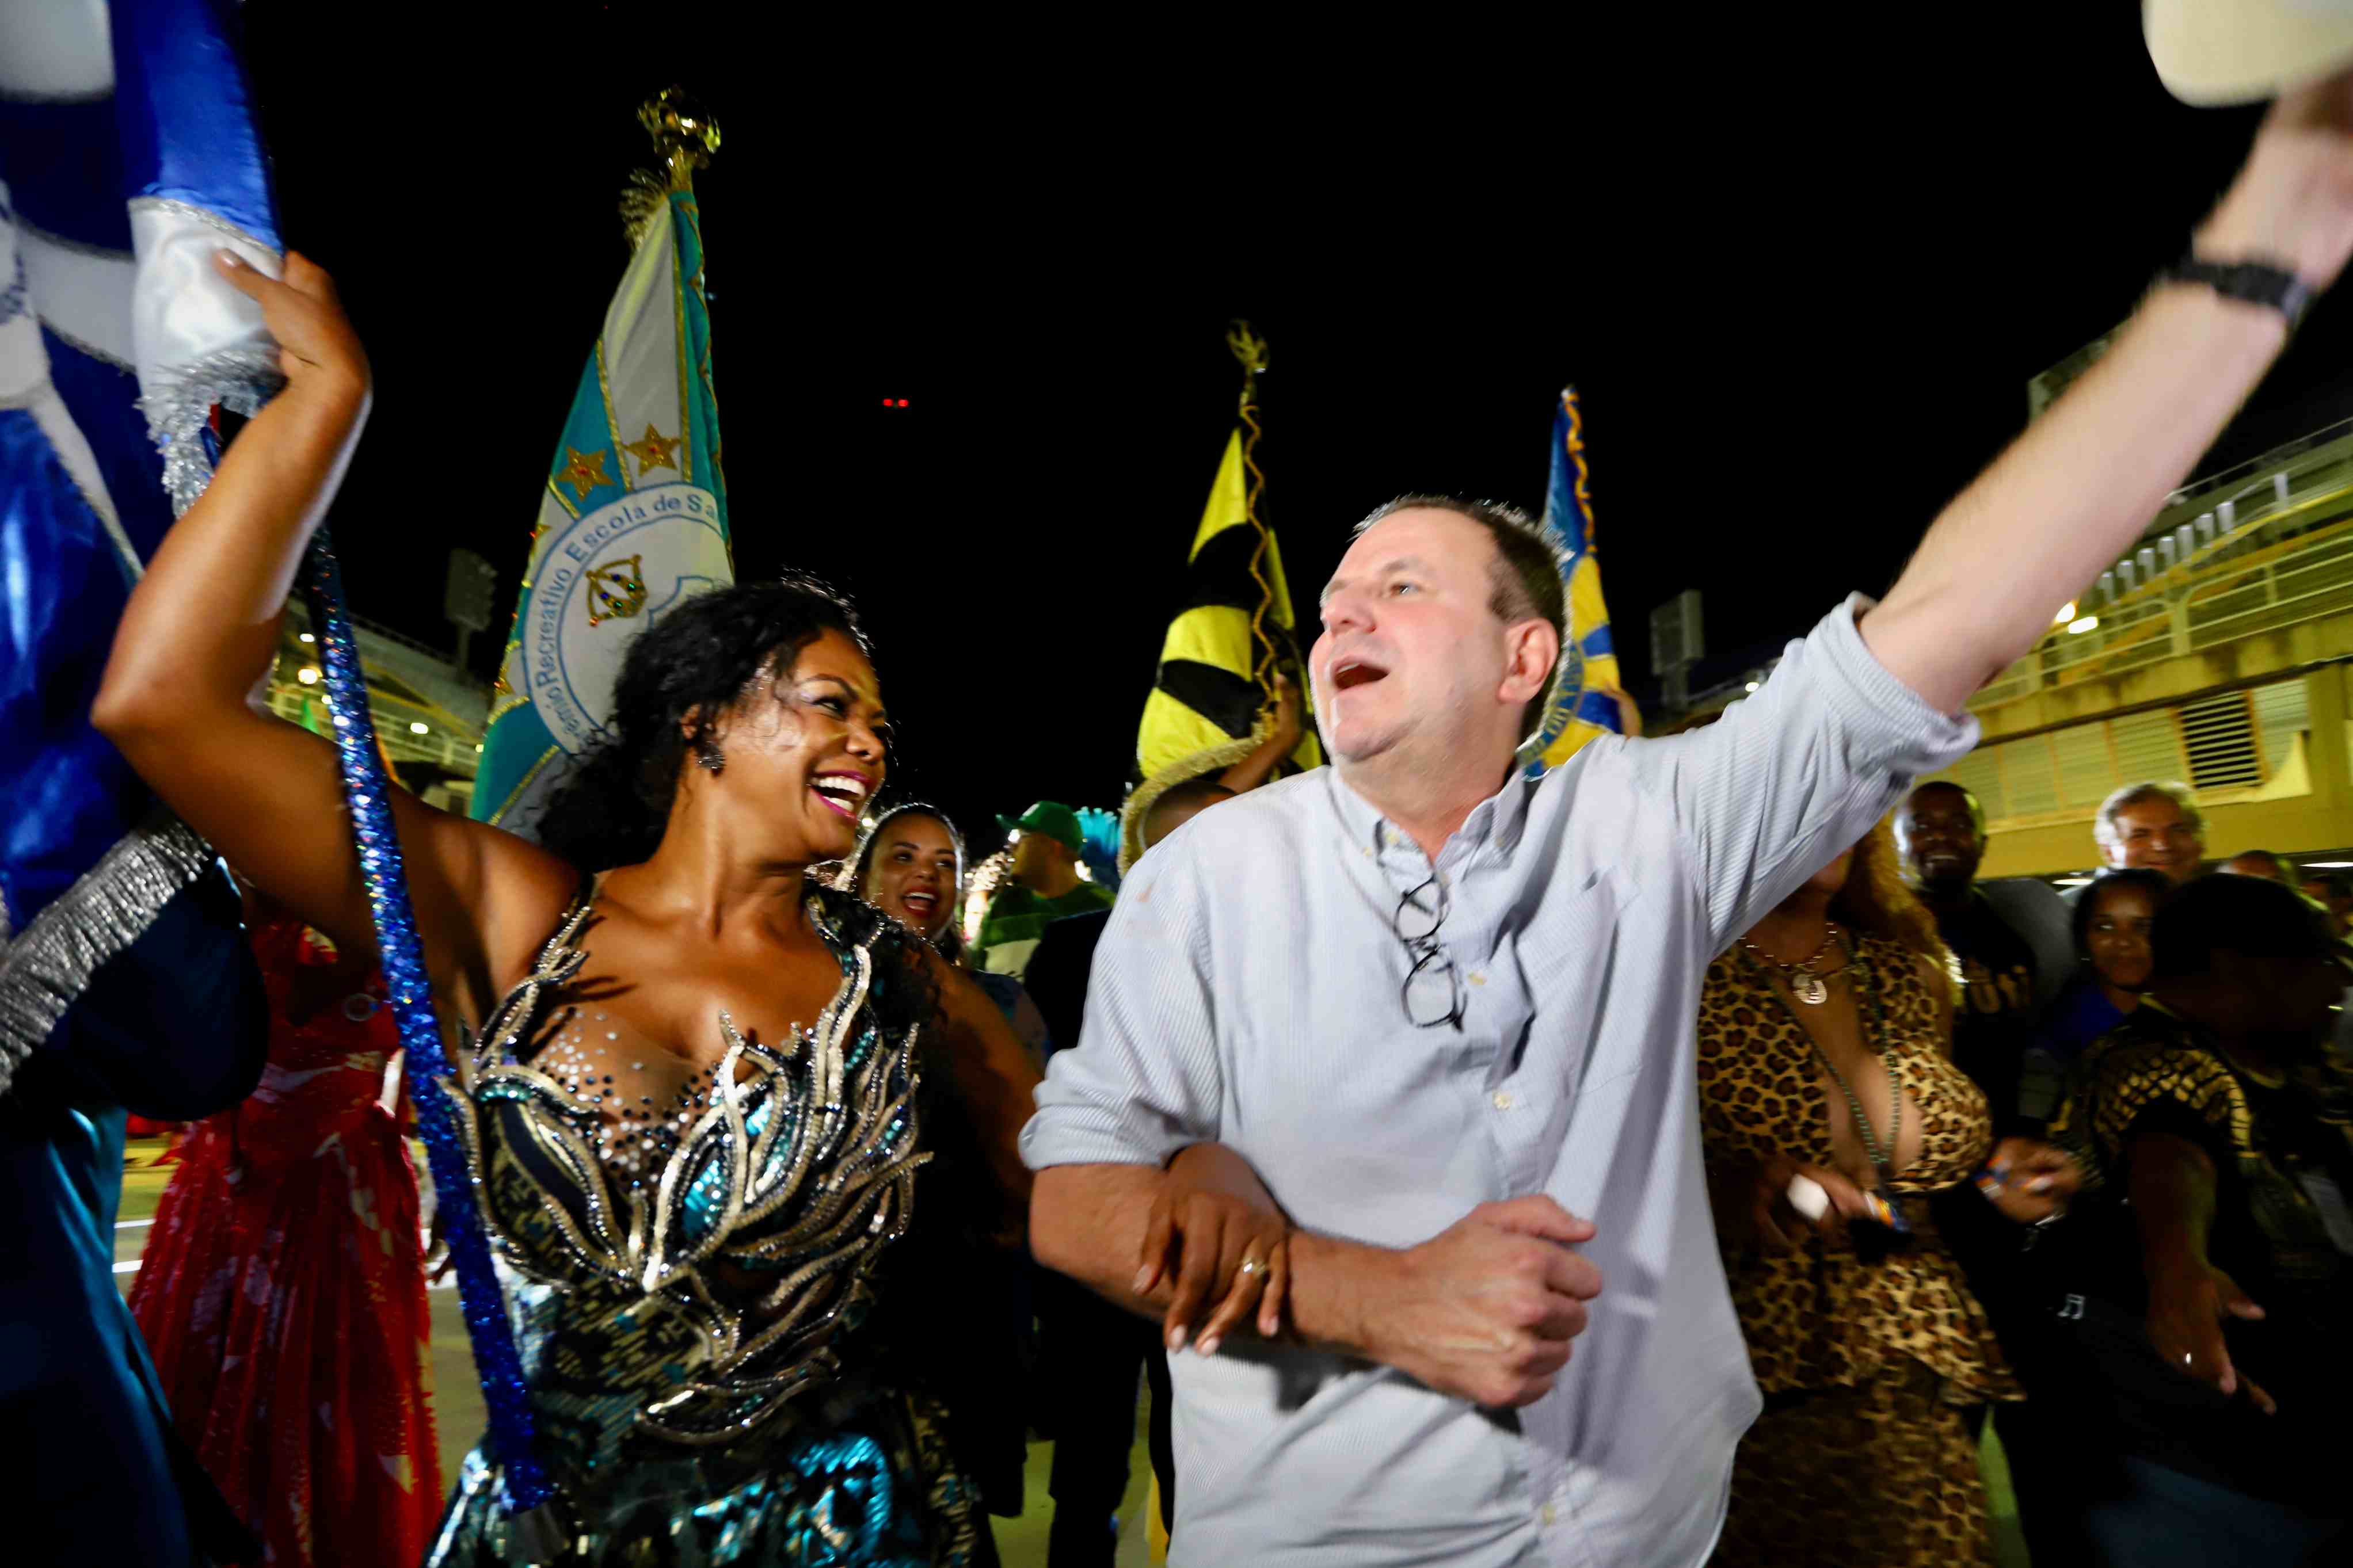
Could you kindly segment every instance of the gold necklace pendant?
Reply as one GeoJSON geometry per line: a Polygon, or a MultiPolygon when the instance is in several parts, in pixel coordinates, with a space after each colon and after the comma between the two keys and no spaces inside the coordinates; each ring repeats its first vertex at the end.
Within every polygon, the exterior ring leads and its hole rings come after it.
{"type": "Polygon", "coordinates": [[[1800,1003],[1810,1005],[1820,1005],[1827,1000],[1830,990],[1821,977],[1809,971],[1802,973],[1790,981],[1792,993],[1800,1003]]]}

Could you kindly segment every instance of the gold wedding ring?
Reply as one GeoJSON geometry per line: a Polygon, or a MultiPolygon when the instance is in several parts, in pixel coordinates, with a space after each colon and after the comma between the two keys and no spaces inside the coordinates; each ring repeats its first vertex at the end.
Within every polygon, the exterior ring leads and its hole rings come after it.
{"type": "Polygon", "coordinates": [[[1242,1277],[1249,1277],[1264,1271],[1267,1267],[1265,1260],[1254,1253],[1246,1255],[1240,1261],[1238,1269],[1238,1274],[1242,1277]]]}

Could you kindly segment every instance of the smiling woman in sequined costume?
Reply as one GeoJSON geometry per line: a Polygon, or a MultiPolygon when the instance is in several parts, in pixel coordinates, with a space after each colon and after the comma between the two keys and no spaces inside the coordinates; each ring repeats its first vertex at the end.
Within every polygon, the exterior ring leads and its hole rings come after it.
{"type": "MultiPolygon", "coordinates": [[[[937,1405],[909,1384],[896,1352],[911,1284],[885,1265],[912,1226],[1018,1221],[1029,1183],[1012,1146],[1036,1076],[988,998],[893,922],[806,875],[852,848],[860,805],[884,782],[889,733],[872,662],[849,607],[814,583],[791,581],[709,592],[674,609],[631,645],[605,740],[550,805],[543,847],[400,797],[395,814],[436,999],[455,1030],[456,1099],[483,1217],[504,1263],[542,1452],[573,1542],[565,1562],[596,1564],[961,1564],[989,1560],[966,1484],[944,1457],[937,1405]],[[968,1128],[964,1213],[931,1205],[917,1174],[952,1123],[968,1128]]],[[[166,538],[124,617],[95,719],[171,805],[300,918],[356,952],[373,932],[327,742],[245,705],[271,653],[287,584],[366,409],[367,362],[322,271],[290,255],[284,283],[227,269],[263,310],[290,382],[230,447],[213,486],[166,538]]],[[[428,1563],[447,1568],[527,1560],[497,1499],[498,1455],[469,1455],[428,1563]]]]}

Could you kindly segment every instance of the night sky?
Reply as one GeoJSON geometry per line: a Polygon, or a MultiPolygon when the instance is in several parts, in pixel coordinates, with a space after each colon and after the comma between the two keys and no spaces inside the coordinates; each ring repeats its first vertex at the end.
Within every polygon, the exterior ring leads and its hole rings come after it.
{"type": "MultiPolygon", "coordinates": [[[[1573,380],[1584,399],[1604,582],[1631,686],[1646,689],[1649,611],[1683,587],[1702,590],[1712,653],[1769,652],[1850,589],[1883,590],[1926,522],[2024,422],[2026,379],[2117,321],[2230,177],[2254,115],[2180,108],[2157,86],[2129,4],[1945,13],[1923,28],[1867,34],[1772,7],[1728,32],[1703,8],[1662,7],[1656,26],[1443,37],[1349,16],[1347,37],[1297,52],[1224,12],[1014,32],[1009,22],[948,32],[912,9],[722,26],[714,5],[644,5],[352,10],[249,0],[247,39],[290,242],[332,270],[375,362],[378,401],[333,519],[354,611],[440,645],[446,552],[462,543],[499,564],[503,628],[555,435],[626,254],[615,200],[647,153],[635,106],[675,80],[709,103],[726,142],[699,181],[738,575],[803,566],[854,595],[873,635],[902,751],[893,783],[948,805],[969,830],[1043,795],[1115,807],[1182,563],[1232,417],[1239,374],[1222,340],[1229,318],[1247,315],[1271,342],[1261,461],[1295,599],[1308,612],[1356,518],[1401,490],[1453,491],[1541,504],[1554,391],[1573,380]]],[[[2242,457],[2343,415],[2353,309],[2327,300],[2215,461],[2242,457]]]]}

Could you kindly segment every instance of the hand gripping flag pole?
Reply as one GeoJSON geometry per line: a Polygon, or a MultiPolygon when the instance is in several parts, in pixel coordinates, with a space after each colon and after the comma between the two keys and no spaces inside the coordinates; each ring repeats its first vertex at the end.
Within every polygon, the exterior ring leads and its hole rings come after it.
{"type": "Polygon", "coordinates": [[[344,605],[340,569],[330,533],[324,527],[313,537],[303,576],[332,721],[329,727],[354,830],[364,886],[396,1024],[412,1081],[431,1085],[437,1093],[417,1095],[419,1121],[487,1411],[491,1450],[501,1469],[505,1505],[519,1517],[519,1536],[540,1538],[537,1547],[519,1541],[532,1561],[553,1561],[556,1545],[553,1488],[537,1461],[533,1413],[523,1385],[520,1359],[455,1124],[453,1068],[444,1049],[395,826],[390,789],[367,699],[364,679],[344,605]]]}

